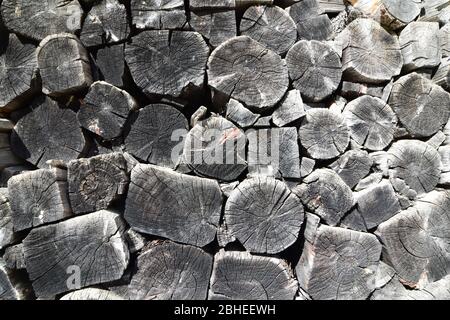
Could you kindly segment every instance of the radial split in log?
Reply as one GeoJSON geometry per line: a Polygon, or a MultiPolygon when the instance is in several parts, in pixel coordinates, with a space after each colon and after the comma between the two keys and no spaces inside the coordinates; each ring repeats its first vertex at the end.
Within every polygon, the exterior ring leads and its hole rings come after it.
{"type": "Polygon", "coordinates": [[[44,224],[64,219],[71,215],[71,210],[67,195],[67,171],[60,169],[41,169],[20,174],[13,177],[8,181],[8,192],[15,196],[10,198],[10,202],[12,210],[12,219],[14,226],[14,230],[19,231],[44,224]]]}
{"type": "Polygon", "coordinates": [[[208,298],[214,300],[293,300],[298,289],[298,285],[288,264],[284,261],[276,258],[257,256],[252,255],[246,252],[226,252],[222,250],[214,256],[214,263],[208,298]]]}
{"type": "Polygon", "coordinates": [[[12,149],[17,155],[40,168],[45,168],[47,160],[62,160],[66,162],[78,158],[85,148],[86,141],[81,130],[75,113],[71,110],[60,107],[58,103],[48,98],[40,97],[33,102],[31,107],[33,110],[18,121],[11,136],[11,145],[12,149]]]}
{"type": "Polygon", "coordinates": [[[266,253],[273,254],[278,253],[288,248],[297,240],[303,220],[304,211],[301,201],[296,195],[292,193],[284,183],[273,178],[265,177],[259,177],[246,180],[239,185],[230,195],[225,208],[225,220],[229,231],[231,235],[236,237],[244,246],[247,250],[257,253],[266,253]]]}
{"type": "Polygon", "coordinates": [[[232,181],[239,177],[247,167],[245,159],[246,136],[243,131],[224,118],[219,116],[212,116],[206,120],[199,122],[188,134],[185,140],[184,148],[183,161],[197,173],[203,176],[210,177],[226,181],[232,181]]]}
{"type": "Polygon", "coordinates": [[[345,30],[345,41],[343,52],[342,61],[344,73],[349,79],[369,83],[377,83],[389,81],[391,78],[400,74],[403,64],[403,60],[400,48],[399,42],[396,36],[391,35],[376,22],[370,19],[357,19],[350,24],[345,30]]]}
{"type": "Polygon", "coordinates": [[[289,51],[286,57],[286,61],[289,71],[289,75],[293,82],[293,86],[298,89],[305,99],[312,102],[319,102],[333,94],[340,84],[342,75],[342,67],[340,57],[331,46],[317,41],[298,41],[289,51]]]}
{"type": "Polygon", "coordinates": [[[26,265],[27,271],[33,284],[34,291],[38,297],[46,297],[73,290],[120,279],[128,265],[129,254],[123,234],[125,226],[119,215],[109,211],[99,211],[94,213],[78,217],[52,225],[33,229],[23,242],[26,265]]]}
{"type": "Polygon", "coordinates": [[[450,111],[449,107],[450,103],[450,94],[446,92],[440,87],[436,85],[431,81],[422,77],[415,73],[404,76],[395,82],[389,101],[390,105],[396,113],[400,121],[411,135],[419,137],[428,137],[434,134],[444,126],[449,119],[450,111]]]}
{"type": "Polygon", "coordinates": [[[225,42],[215,49],[209,58],[208,67],[208,84],[218,92],[242,102],[248,107],[260,112],[268,109],[272,107],[281,100],[288,88],[289,83],[287,66],[284,60],[277,54],[256,41],[247,36],[239,36],[231,39],[225,42]]]}
{"type": "Polygon", "coordinates": [[[221,213],[222,203],[222,196],[219,185],[216,181],[180,174],[169,169],[148,165],[139,164],[132,170],[131,181],[126,202],[125,217],[131,227],[138,231],[148,234],[164,237],[179,242],[202,247],[213,241],[215,237],[221,213]]]}
{"type": "Polygon", "coordinates": [[[37,63],[34,46],[29,44],[23,44],[14,34],[10,34],[5,51],[0,56],[0,85],[1,90],[0,95],[0,112],[10,111],[22,107],[25,100],[33,94],[36,90],[35,78],[36,74],[37,63]]]}
{"type": "Polygon", "coordinates": [[[372,166],[373,162],[369,155],[366,151],[358,150],[350,150],[344,154],[336,161],[331,164],[330,168],[334,170],[349,187],[353,189],[362,179],[368,175],[372,166]]]}
{"type": "Polygon", "coordinates": [[[131,0],[131,12],[133,25],[135,25],[137,29],[180,29],[184,27],[186,23],[186,17],[184,5],[185,0],[131,0]]]}
{"type": "Polygon", "coordinates": [[[204,83],[206,63],[208,58],[209,50],[207,45],[200,34],[196,32],[166,31],[145,31],[134,37],[131,43],[126,45],[125,50],[125,58],[136,85],[148,94],[152,94],[167,95],[176,97],[180,96],[183,92],[191,86],[198,87],[202,87],[204,83]]]}
{"type": "Polygon", "coordinates": [[[81,23],[83,14],[83,10],[78,1],[74,0],[50,0],[46,1],[34,0],[4,0],[1,5],[1,11],[3,20],[7,28],[13,32],[39,41],[50,35],[65,32],[73,33],[81,28],[81,23]]]}
{"type": "Polygon", "coordinates": [[[126,161],[121,153],[110,153],[112,154],[102,155],[86,159],[80,159],[69,162],[68,167],[68,190],[72,209],[75,214],[91,212],[108,208],[114,200],[117,200],[120,196],[125,194],[126,188],[128,184],[128,178],[126,170],[127,165],[126,161]]]}
{"type": "Polygon", "coordinates": [[[198,248],[186,245],[177,244],[169,241],[160,243],[156,242],[151,244],[137,257],[137,272],[133,277],[129,286],[125,289],[127,298],[134,300],[205,300],[207,296],[209,281],[212,268],[213,258],[211,255],[198,248]]]}
{"type": "Polygon", "coordinates": [[[125,91],[117,88],[103,81],[93,83],[83,101],[79,111],[77,117],[82,127],[96,134],[106,140],[110,140],[119,137],[122,133],[123,128],[130,112],[138,107],[137,103],[131,95],[125,91]]]}
{"type": "Polygon", "coordinates": [[[49,36],[42,40],[37,50],[37,61],[40,74],[42,81],[42,92],[51,96],[58,96],[73,93],[85,89],[90,86],[93,81],[91,71],[89,54],[75,35],[63,33],[49,36]]]}
{"type": "Polygon", "coordinates": [[[299,130],[299,136],[301,145],[305,148],[312,158],[320,160],[332,159],[344,153],[349,145],[350,139],[350,134],[345,119],[341,114],[329,111],[328,109],[317,108],[308,110],[306,116],[303,120],[299,130]]]}
{"type": "Polygon", "coordinates": [[[417,140],[402,140],[393,144],[393,145],[388,152],[390,157],[389,161],[390,173],[391,177],[400,179],[404,181],[408,187],[414,190],[419,194],[430,192],[435,188],[439,181],[442,164],[440,155],[436,149],[424,142],[417,140]]]}
{"type": "Polygon", "coordinates": [[[327,223],[332,226],[337,225],[347,212],[352,208],[354,201],[353,195],[349,186],[333,171],[329,169],[318,169],[304,179],[303,183],[292,190],[297,195],[298,195],[307,208],[322,218],[327,223]]]}
{"type": "Polygon", "coordinates": [[[120,44],[109,47],[102,48],[97,51],[97,55],[96,64],[104,80],[109,83],[115,86],[119,87],[123,87],[123,77],[125,68],[124,57],[124,44],[120,44]]]}
{"type": "Polygon", "coordinates": [[[279,7],[275,6],[252,6],[245,11],[240,24],[240,31],[241,35],[246,35],[266,46],[270,49],[279,54],[282,55],[288,51],[293,46],[297,39],[297,29],[295,23],[286,11],[279,7]]]}
{"type": "Polygon", "coordinates": [[[428,283],[438,280],[449,274],[450,270],[450,258],[448,254],[450,247],[450,237],[448,231],[448,226],[450,222],[450,215],[448,209],[450,205],[450,195],[448,191],[439,191],[435,190],[418,200],[414,207],[402,212],[379,226],[376,233],[383,243],[385,250],[384,254],[396,271],[398,275],[408,286],[421,288],[428,283]]]}
{"type": "Polygon", "coordinates": [[[376,151],[380,151],[387,147],[392,142],[398,120],[396,115],[392,109],[387,103],[380,99],[368,96],[363,96],[347,104],[343,113],[350,131],[352,139],[359,145],[369,150],[376,151]]]}
{"type": "Polygon", "coordinates": [[[83,44],[88,47],[104,45],[122,41],[126,39],[129,33],[129,29],[126,10],[124,5],[117,0],[104,0],[93,6],[85,18],[80,36],[80,39],[83,44]]]}
{"type": "Polygon", "coordinates": [[[300,285],[313,299],[322,300],[365,300],[375,289],[375,279],[382,248],[375,235],[322,225],[321,225],[318,217],[308,214],[305,235],[305,247],[296,269],[300,285]]]}
{"type": "Polygon", "coordinates": [[[124,300],[123,298],[111,291],[94,288],[86,288],[69,293],[60,298],[60,300],[80,300],[87,301],[91,300],[96,301],[104,301],[111,300],[115,301],[120,300],[124,300]]]}
{"type": "Polygon", "coordinates": [[[222,43],[236,36],[237,34],[237,29],[236,14],[234,10],[226,10],[228,11],[210,12],[191,12],[190,24],[193,29],[203,35],[207,39],[212,47],[217,47],[222,43]]]}
{"type": "Polygon", "coordinates": [[[13,228],[12,215],[13,215],[9,199],[8,189],[4,188],[0,188],[0,250],[1,250],[8,245],[12,243],[15,239],[15,234],[13,228]]]}
{"type": "Polygon", "coordinates": [[[138,158],[156,165],[174,168],[178,163],[181,153],[183,144],[182,138],[186,135],[189,127],[188,122],[184,115],[172,106],[161,104],[155,104],[144,107],[138,111],[138,116],[126,138],[125,143],[126,150],[138,158]],[[180,153],[176,153],[177,149],[180,153]]]}

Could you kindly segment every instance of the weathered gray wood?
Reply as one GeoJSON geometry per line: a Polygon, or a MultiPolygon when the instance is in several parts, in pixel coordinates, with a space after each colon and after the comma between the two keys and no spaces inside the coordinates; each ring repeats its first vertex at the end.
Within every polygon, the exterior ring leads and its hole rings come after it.
{"type": "Polygon", "coordinates": [[[97,46],[119,42],[125,40],[128,36],[130,30],[128,23],[125,5],[121,4],[118,0],[103,0],[92,7],[85,18],[81,32],[80,37],[81,42],[87,47],[97,46]]]}
{"type": "Polygon", "coordinates": [[[250,5],[271,5],[273,2],[273,0],[192,0],[188,3],[190,4],[190,9],[194,11],[209,10],[229,9],[233,9],[243,7],[250,5]]]}
{"type": "Polygon", "coordinates": [[[187,164],[198,174],[226,181],[232,181],[239,177],[247,167],[245,149],[247,139],[243,131],[224,118],[219,116],[213,116],[199,123],[189,132],[185,139],[183,157],[183,161],[187,164]]]}
{"type": "Polygon", "coordinates": [[[247,159],[249,167],[249,174],[255,173],[264,175],[275,176],[278,172],[284,179],[298,179],[301,177],[300,170],[300,160],[297,129],[293,127],[289,128],[277,128],[253,130],[245,132],[249,143],[247,155],[247,159]]]}
{"type": "Polygon", "coordinates": [[[46,37],[39,45],[36,52],[37,58],[37,62],[42,82],[42,92],[51,96],[56,96],[73,93],[89,87],[93,81],[90,64],[89,54],[75,35],[63,33],[46,37]]]}
{"type": "Polygon", "coordinates": [[[356,194],[355,195],[357,205],[356,209],[362,217],[368,230],[375,228],[383,222],[388,220],[401,211],[393,186],[386,180],[376,185],[368,188],[356,194]]]}
{"type": "Polygon", "coordinates": [[[288,12],[296,24],[297,25],[298,35],[301,39],[325,41],[331,39],[333,36],[333,31],[331,21],[327,15],[323,13],[317,0],[304,0],[294,4],[287,9],[288,12]]]}
{"type": "Polygon", "coordinates": [[[346,7],[344,3],[344,0],[318,0],[319,11],[325,13],[339,13],[343,11],[345,11],[346,7]]]}
{"type": "Polygon", "coordinates": [[[180,96],[185,90],[192,86],[197,87],[203,87],[206,64],[209,52],[209,49],[200,34],[195,32],[167,31],[145,31],[134,37],[132,43],[126,45],[125,50],[125,58],[136,85],[148,94],[153,94],[168,95],[176,97],[180,96]]]}
{"type": "Polygon", "coordinates": [[[146,241],[145,237],[132,229],[128,229],[125,234],[129,250],[131,254],[135,253],[141,250],[145,245],[147,241],[146,241]]]}
{"type": "Polygon", "coordinates": [[[5,263],[1,258],[0,261],[0,300],[21,300],[21,296],[19,292],[15,287],[15,286],[12,282],[9,274],[6,268],[5,267],[5,263]]]}
{"type": "Polygon", "coordinates": [[[341,91],[340,93],[345,97],[351,98],[355,98],[367,95],[374,97],[380,98],[384,97],[383,96],[384,85],[374,84],[355,83],[353,82],[343,81],[341,91]]]}
{"type": "Polygon", "coordinates": [[[306,112],[304,108],[303,101],[299,90],[294,89],[287,92],[285,96],[280,103],[279,107],[273,112],[272,119],[274,124],[278,127],[282,127],[287,125],[293,122],[306,116],[306,112]]]}
{"type": "Polygon", "coordinates": [[[135,166],[131,174],[131,181],[125,207],[125,218],[132,228],[143,233],[164,237],[175,241],[198,246],[205,246],[214,240],[220,217],[222,204],[222,196],[218,183],[212,180],[179,174],[169,169],[140,164],[135,166]]]}
{"type": "Polygon", "coordinates": [[[365,95],[347,104],[343,113],[350,131],[351,137],[356,143],[369,150],[376,151],[380,151],[387,147],[393,141],[395,130],[398,120],[396,115],[390,106],[383,100],[365,95]]]}
{"type": "Polygon", "coordinates": [[[37,0],[3,0],[1,7],[2,18],[6,27],[13,32],[39,41],[50,35],[65,32],[73,33],[80,29],[82,20],[83,11],[78,1],[74,0],[49,0],[44,2],[37,0]]]}
{"type": "Polygon", "coordinates": [[[296,271],[300,286],[314,299],[323,300],[365,300],[375,288],[376,273],[382,248],[376,237],[371,234],[353,231],[340,228],[331,227],[321,224],[318,217],[308,214],[305,235],[305,245],[300,259],[296,267],[296,271]]]}
{"type": "Polygon", "coordinates": [[[236,14],[234,10],[224,10],[226,11],[210,12],[191,12],[190,25],[193,29],[203,35],[207,39],[212,47],[217,47],[222,43],[236,36],[237,34],[237,29],[236,14]]]}
{"type": "Polygon", "coordinates": [[[294,277],[290,267],[285,261],[276,258],[268,257],[256,256],[246,252],[226,252],[222,250],[215,255],[208,299],[217,300],[293,300],[298,288],[298,284],[294,277]]]}
{"type": "Polygon", "coordinates": [[[400,44],[404,62],[404,69],[409,72],[421,68],[432,68],[438,66],[441,60],[442,55],[439,37],[439,24],[436,22],[412,22],[403,29],[399,37],[400,44]]]}
{"type": "Polygon", "coordinates": [[[344,75],[353,81],[359,81],[369,83],[378,83],[388,81],[393,77],[399,75],[401,71],[403,63],[399,42],[396,36],[391,35],[372,19],[355,19],[344,31],[346,34],[346,39],[344,45],[342,60],[344,75]]]}
{"type": "Polygon", "coordinates": [[[450,57],[445,57],[447,58],[442,59],[438,69],[437,70],[432,79],[432,81],[443,88],[447,91],[450,91],[450,57]]]}
{"type": "Polygon", "coordinates": [[[9,269],[14,270],[18,270],[25,269],[26,267],[23,250],[23,246],[21,243],[16,245],[7,247],[3,256],[3,258],[5,262],[5,266],[9,269]]]}
{"type": "Polygon", "coordinates": [[[222,44],[213,51],[209,59],[208,66],[208,84],[217,91],[226,96],[231,97],[243,103],[248,107],[258,112],[266,110],[272,107],[281,100],[288,88],[289,83],[287,66],[284,60],[277,54],[256,41],[247,36],[241,36],[230,39],[222,44]]]}
{"type": "Polygon", "coordinates": [[[248,36],[259,42],[280,55],[284,54],[293,46],[297,39],[297,28],[294,21],[285,10],[277,6],[252,6],[246,10],[240,23],[240,34],[248,36]]]}
{"type": "Polygon", "coordinates": [[[262,116],[257,120],[253,126],[253,128],[264,128],[271,127],[272,114],[268,116],[262,116]]]}
{"type": "Polygon", "coordinates": [[[448,275],[450,268],[450,259],[448,254],[449,246],[449,235],[447,231],[450,217],[448,210],[450,203],[450,195],[448,191],[434,190],[417,201],[414,207],[402,212],[379,226],[376,233],[384,244],[384,255],[396,271],[400,279],[410,287],[422,288],[428,283],[439,280],[448,275]]]}
{"type": "Polygon", "coordinates": [[[208,109],[204,106],[200,106],[192,115],[189,122],[191,127],[193,127],[200,121],[204,120],[209,116],[208,109]]]}
{"type": "Polygon", "coordinates": [[[86,301],[90,300],[99,301],[106,301],[113,300],[111,301],[125,300],[120,296],[111,291],[94,288],[86,288],[69,293],[60,298],[60,300],[81,300],[86,301]]]}
{"type": "Polygon", "coordinates": [[[437,150],[426,143],[416,140],[404,140],[394,143],[393,145],[389,150],[390,159],[389,166],[391,168],[390,173],[391,177],[402,179],[406,184],[408,186],[419,194],[430,192],[435,188],[438,183],[441,172],[441,158],[437,150]]]}
{"type": "Polygon", "coordinates": [[[138,105],[134,98],[127,92],[102,81],[97,81],[91,85],[88,93],[83,100],[77,115],[78,120],[82,127],[96,134],[106,140],[110,140],[119,137],[122,133],[125,123],[130,112],[138,108],[138,105]]]}
{"type": "Polygon", "coordinates": [[[68,165],[68,189],[70,201],[72,209],[75,214],[85,213],[97,211],[108,208],[113,202],[125,194],[128,183],[128,178],[126,170],[127,163],[121,153],[111,153],[90,158],[71,161],[68,165]]]}
{"type": "Polygon", "coordinates": [[[307,209],[321,217],[326,223],[332,226],[336,226],[344,216],[352,207],[354,203],[354,200],[352,192],[349,186],[333,171],[329,169],[317,169],[303,180],[303,183],[294,188],[293,192],[300,197],[307,209]]]}
{"type": "Polygon", "coordinates": [[[349,187],[353,189],[362,179],[368,175],[372,166],[373,162],[369,155],[366,151],[358,150],[350,150],[344,154],[337,160],[330,165],[330,168],[334,170],[349,187]]]}
{"type": "Polygon", "coordinates": [[[446,92],[440,87],[436,85],[431,81],[414,73],[404,76],[395,82],[389,101],[389,104],[396,113],[400,121],[411,135],[419,137],[428,137],[434,134],[441,129],[446,124],[449,119],[450,111],[448,107],[450,103],[450,94],[446,92]]]}
{"type": "Polygon", "coordinates": [[[16,235],[14,231],[12,219],[12,211],[9,199],[8,189],[4,188],[0,188],[0,250],[10,244],[16,239],[16,235]]]}
{"type": "Polygon", "coordinates": [[[311,159],[306,157],[302,157],[300,162],[300,169],[301,177],[303,178],[307,176],[313,172],[315,166],[315,162],[316,163],[314,159],[311,159]]]}
{"type": "Polygon", "coordinates": [[[259,119],[259,115],[252,112],[243,106],[239,101],[232,99],[231,98],[227,105],[226,112],[226,118],[231,121],[235,123],[242,128],[246,128],[251,126],[259,119]]]}
{"type": "Polygon", "coordinates": [[[131,8],[132,22],[136,27],[138,29],[180,29],[184,27],[187,22],[184,5],[184,0],[131,0],[131,8]]]}
{"type": "Polygon", "coordinates": [[[207,296],[209,281],[212,269],[213,257],[209,254],[198,248],[166,241],[164,242],[155,242],[146,247],[142,253],[137,257],[137,272],[126,289],[125,288],[127,299],[138,300],[205,300],[207,296]]]}
{"type": "Polygon", "coordinates": [[[0,112],[5,112],[14,110],[23,106],[27,98],[31,96],[37,91],[36,78],[36,73],[37,63],[34,46],[29,44],[22,43],[15,34],[10,34],[8,39],[5,44],[6,48],[0,55],[0,63],[2,67],[0,71],[0,112]]]}
{"type": "Polygon", "coordinates": [[[225,220],[230,234],[238,239],[248,251],[258,253],[266,253],[273,254],[278,253],[288,248],[297,240],[303,220],[304,210],[301,202],[299,198],[289,190],[287,186],[282,182],[269,177],[259,177],[245,180],[236,189],[232,191],[225,207],[225,220]]]}
{"type": "Polygon", "coordinates": [[[129,253],[123,234],[125,226],[119,215],[109,211],[99,211],[94,213],[74,218],[60,223],[33,229],[23,242],[26,267],[36,295],[46,297],[96,284],[109,282],[120,279],[128,265],[129,253]],[[79,283],[72,278],[79,275],[79,283]]]}
{"type": "Polygon", "coordinates": [[[7,167],[3,169],[0,175],[0,187],[2,188],[7,187],[7,183],[10,178],[25,171],[29,171],[34,169],[34,167],[30,165],[26,164],[23,164],[19,165],[15,165],[7,167]]]}
{"type": "Polygon", "coordinates": [[[440,177],[439,184],[443,185],[448,186],[450,185],[450,145],[446,145],[439,147],[438,151],[441,157],[442,165],[442,172],[440,177]]]}
{"type": "Polygon", "coordinates": [[[60,169],[41,169],[20,174],[13,177],[8,181],[8,193],[15,196],[9,198],[12,211],[12,221],[14,225],[14,230],[19,231],[44,224],[64,219],[71,215],[71,210],[67,195],[67,172],[60,169]]]}
{"type": "Polygon", "coordinates": [[[317,41],[299,41],[290,49],[286,57],[286,61],[289,71],[289,75],[295,88],[299,90],[303,97],[307,100],[313,102],[320,102],[334,93],[340,84],[342,73],[342,64],[339,56],[331,46],[317,41]]]}
{"type": "Polygon", "coordinates": [[[299,137],[301,145],[305,148],[310,156],[317,160],[334,158],[344,153],[349,145],[350,139],[349,129],[346,124],[345,118],[340,114],[321,108],[307,110],[306,116],[303,120],[299,130],[299,137]]]}
{"type": "Polygon", "coordinates": [[[124,44],[119,44],[108,47],[102,48],[97,51],[97,55],[96,64],[99,69],[102,76],[105,81],[115,86],[119,87],[123,87],[123,78],[125,66],[124,59],[124,44]]]}
{"type": "Polygon", "coordinates": [[[450,57],[450,23],[447,23],[441,28],[439,32],[439,36],[441,48],[442,53],[443,57],[450,57]]]}
{"type": "Polygon", "coordinates": [[[179,134],[186,134],[189,127],[188,122],[184,115],[172,106],[161,104],[151,104],[138,111],[138,116],[126,138],[125,143],[126,150],[133,155],[142,160],[157,165],[173,168],[177,165],[178,161],[181,156],[181,151],[178,155],[174,153],[174,148],[181,144],[182,147],[182,142],[178,141],[179,134]]]}
{"type": "Polygon", "coordinates": [[[440,22],[442,24],[448,23],[450,20],[450,3],[446,0],[422,0],[422,5],[424,13],[419,19],[425,21],[440,22]]]}
{"type": "Polygon", "coordinates": [[[40,97],[32,103],[31,107],[33,110],[18,121],[11,136],[11,147],[15,154],[40,168],[45,167],[45,162],[52,159],[61,160],[66,162],[78,158],[85,148],[85,139],[81,130],[75,113],[58,105],[58,103],[48,98],[40,97]]]}

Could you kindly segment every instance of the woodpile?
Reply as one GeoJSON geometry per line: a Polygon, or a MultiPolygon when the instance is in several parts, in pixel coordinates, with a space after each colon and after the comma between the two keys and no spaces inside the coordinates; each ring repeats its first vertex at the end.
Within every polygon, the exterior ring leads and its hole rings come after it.
{"type": "Polygon", "coordinates": [[[199,0],[0,0],[0,300],[413,300],[450,299],[450,1],[444,0],[199,0]]]}

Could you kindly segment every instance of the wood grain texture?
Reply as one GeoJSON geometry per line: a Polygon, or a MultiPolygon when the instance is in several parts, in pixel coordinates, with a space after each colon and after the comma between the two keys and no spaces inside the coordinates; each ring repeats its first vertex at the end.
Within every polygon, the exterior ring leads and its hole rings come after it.
{"type": "Polygon", "coordinates": [[[373,164],[373,160],[369,156],[368,152],[361,150],[350,150],[342,155],[339,159],[332,163],[329,167],[335,171],[348,186],[353,189],[360,181],[368,175],[370,171],[373,164]]]}
{"type": "Polygon", "coordinates": [[[97,51],[96,64],[104,80],[105,81],[117,87],[123,87],[123,77],[125,68],[124,55],[124,44],[120,44],[102,48],[97,51]]]}
{"type": "Polygon", "coordinates": [[[224,10],[226,11],[208,12],[191,12],[191,15],[189,23],[192,28],[206,38],[212,47],[216,47],[228,40],[236,36],[237,36],[237,29],[236,12],[233,10],[224,10]]]}
{"type": "Polygon", "coordinates": [[[287,92],[285,96],[280,103],[277,109],[273,112],[272,119],[273,123],[278,127],[282,127],[292,123],[306,116],[305,106],[304,106],[300,91],[296,89],[287,92]]]}
{"type": "Polygon", "coordinates": [[[1,250],[10,244],[15,240],[16,236],[14,231],[12,219],[12,215],[13,215],[9,199],[9,194],[7,188],[0,188],[0,250],[1,250]]]}
{"type": "Polygon", "coordinates": [[[60,298],[60,300],[69,300],[98,301],[113,301],[124,300],[123,298],[111,291],[95,288],[85,288],[87,289],[82,289],[74,291],[65,295],[60,298]]]}
{"type": "Polygon", "coordinates": [[[179,29],[184,27],[187,22],[183,0],[131,0],[131,9],[132,23],[139,29],[179,29]]]}

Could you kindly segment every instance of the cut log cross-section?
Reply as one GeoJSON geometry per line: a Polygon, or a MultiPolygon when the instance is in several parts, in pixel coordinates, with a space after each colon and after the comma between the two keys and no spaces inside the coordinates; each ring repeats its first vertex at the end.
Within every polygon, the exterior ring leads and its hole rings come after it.
{"type": "Polygon", "coordinates": [[[65,162],[78,158],[84,151],[86,142],[75,114],[72,110],[63,108],[56,102],[48,98],[40,97],[34,101],[31,107],[33,110],[19,120],[14,128],[11,138],[11,147],[15,154],[40,168],[45,168],[47,160],[62,160],[65,162]]]}
{"type": "Polygon", "coordinates": [[[217,47],[222,43],[236,36],[237,34],[236,12],[233,10],[224,10],[226,11],[208,12],[191,12],[190,24],[193,29],[203,35],[209,42],[210,46],[217,47]]]}
{"type": "Polygon", "coordinates": [[[69,162],[68,167],[68,190],[72,209],[75,214],[92,212],[108,208],[114,200],[116,200],[125,193],[128,182],[127,169],[127,164],[125,159],[121,153],[112,153],[98,156],[87,159],[80,159],[69,162]]]}
{"type": "Polygon", "coordinates": [[[184,5],[185,0],[131,0],[131,10],[132,22],[136,27],[138,29],[180,29],[186,24],[186,17],[184,5]]]}
{"type": "Polygon", "coordinates": [[[331,164],[330,168],[334,170],[349,187],[353,189],[360,181],[368,175],[372,166],[373,162],[369,155],[366,151],[358,150],[350,150],[344,154],[336,161],[331,164]]]}
{"type": "Polygon", "coordinates": [[[128,265],[129,253],[123,234],[125,226],[119,215],[109,211],[101,211],[78,217],[56,224],[39,228],[33,229],[23,242],[26,268],[32,282],[34,291],[38,297],[50,297],[60,293],[82,288],[95,284],[109,282],[120,279],[128,265]],[[43,254],[46,258],[42,259],[43,254]]]}
{"type": "Polygon", "coordinates": [[[125,50],[125,58],[133,78],[138,87],[148,94],[168,95],[176,97],[180,96],[183,92],[191,86],[198,87],[202,87],[204,83],[206,64],[210,50],[200,34],[196,32],[166,31],[145,31],[134,37],[131,43],[126,45],[125,50]]]}
{"type": "Polygon", "coordinates": [[[215,255],[213,271],[210,282],[209,299],[214,300],[293,300],[298,289],[298,285],[288,264],[283,260],[269,257],[255,256],[247,252],[226,252],[222,250],[215,255]]]}
{"type": "Polygon", "coordinates": [[[131,174],[131,181],[125,207],[125,218],[132,228],[143,233],[164,237],[174,241],[201,247],[206,245],[214,240],[219,222],[222,205],[222,196],[219,185],[216,181],[177,173],[169,169],[148,165],[139,164],[134,167],[131,174]]]}
{"type": "Polygon", "coordinates": [[[257,253],[267,253],[271,254],[278,253],[286,249],[290,246],[297,240],[303,220],[304,213],[302,204],[299,198],[289,190],[287,186],[282,182],[268,177],[258,177],[252,179],[244,180],[236,189],[232,191],[225,207],[225,221],[230,234],[238,239],[244,246],[247,250],[257,253]]]}
{"type": "Polygon", "coordinates": [[[289,83],[288,72],[285,61],[277,54],[256,41],[247,36],[239,36],[231,39],[225,42],[214,50],[209,59],[208,66],[208,84],[217,91],[228,97],[231,97],[243,103],[248,107],[258,112],[266,110],[272,107],[281,100],[288,88],[289,83]]]}

